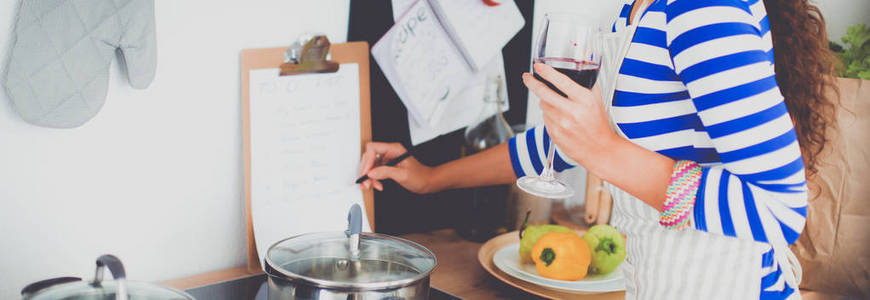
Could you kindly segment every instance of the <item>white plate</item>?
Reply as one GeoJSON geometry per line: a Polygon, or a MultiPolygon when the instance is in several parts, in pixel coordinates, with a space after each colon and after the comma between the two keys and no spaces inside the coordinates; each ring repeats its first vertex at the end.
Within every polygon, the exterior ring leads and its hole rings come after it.
{"type": "Polygon", "coordinates": [[[494,254],[493,259],[495,266],[505,273],[513,277],[547,288],[563,292],[574,293],[597,293],[619,291],[625,291],[625,284],[621,265],[615,270],[609,274],[605,275],[589,275],[578,281],[567,281],[550,279],[540,276],[535,268],[534,264],[525,264],[520,261],[519,252],[519,243],[514,243],[499,250],[494,254]]]}

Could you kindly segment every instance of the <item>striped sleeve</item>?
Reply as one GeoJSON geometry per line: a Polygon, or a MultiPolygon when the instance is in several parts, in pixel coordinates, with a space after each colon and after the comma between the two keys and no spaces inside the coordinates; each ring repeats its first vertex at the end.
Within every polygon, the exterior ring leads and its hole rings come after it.
{"type": "Polygon", "coordinates": [[[764,26],[754,18],[746,4],[738,0],[669,0],[666,9],[666,28],[668,48],[676,73],[687,88],[702,124],[720,157],[722,165],[704,168],[692,219],[697,230],[762,242],[785,242],[790,244],[796,241],[804,227],[807,209],[807,193],[805,171],[795,131],[776,81],[772,60],[768,52],[773,50],[770,42],[764,40],[764,26]]]}
{"type": "Polygon", "coordinates": [[[611,28],[611,32],[617,32],[621,30],[627,26],[630,13],[632,6],[632,2],[627,1],[623,1],[623,3],[619,13],[611,28]]]}
{"type": "MultiPolygon", "coordinates": [[[[510,158],[515,175],[519,178],[528,175],[536,175],[541,173],[546,162],[547,151],[549,151],[549,136],[543,126],[539,126],[528,130],[515,136],[509,140],[509,146],[510,158]]],[[[554,162],[554,170],[558,172],[574,167],[578,164],[566,156],[562,155],[557,146],[555,153],[554,162]]]]}

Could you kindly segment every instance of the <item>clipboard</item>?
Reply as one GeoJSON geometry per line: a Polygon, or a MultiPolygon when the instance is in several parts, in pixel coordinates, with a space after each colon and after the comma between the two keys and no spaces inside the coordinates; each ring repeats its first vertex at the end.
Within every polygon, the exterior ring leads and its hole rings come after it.
{"type": "MultiPolygon", "coordinates": [[[[285,52],[288,48],[245,49],[241,52],[241,85],[242,112],[244,182],[245,189],[244,198],[246,213],[247,253],[247,270],[252,273],[258,273],[262,271],[261,264],[258,257],[254,234],[251,207],[251,161],[250,74],[251,70],[281,67],[281,76],[305,73],[318,72],[336,72],[337,64],[348,63],[357,63],[359,68],[361,148],[364,152],[364,145],[372,140],[371,123],[370,89],[369,66],[369,46],[367,42],[351,42],[331,45],[326,41],[326,51],[312,52],[306,48],[311,44],[319,47],[317,36],[311,42],[307,43],[301,54],[301,60],[296,62],[285,62],[285,52]],[[326,61],[327,51],[331,53],[332,62],[326,61]],[[310,60],[315,58],[320,61],[310,64],[310,60]],[[332,65],[336,65],[336,69],[331,69],[332,65]]],[[[366,190],[362,194],[371,228],[374,232],[374,194],[372,190],[366,190]]]]}

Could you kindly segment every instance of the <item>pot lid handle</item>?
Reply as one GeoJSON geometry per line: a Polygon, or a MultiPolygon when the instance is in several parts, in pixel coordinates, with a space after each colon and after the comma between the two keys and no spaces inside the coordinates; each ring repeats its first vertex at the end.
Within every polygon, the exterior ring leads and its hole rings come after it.
{"type": "Polygon", "coordinates": [[[114,279],[125,279],[126,277],[125,271],[123,265],[119,259],[113,255],[107,254],[99,257],[96,262],[96,272],[93,284],[95,286],[100,286],[103,279],[103,274],[106,267],[109,269],[112,274],[114,279]]]}
{"type": "Polygon", "coordinates": [[[92,284],[95,288],[100,286],[103,279],[104,268],[108,268],[112,274],[114,279],[118,282],[118,289],[115,293],[115,300],[127,300],[128,298],[125,281],[126,275],[123,265],[120,260],[114,255],[107,254],[99,257],[96,262],[95,278],[92,284]]]}
{"type": "Polygon", "coordinates": [[[22,289],[21,292],[22,298],[26,299],[37,292],[48,287],[61,284],[78,281],[80,281],[83,279],[76,277],[60,277],[56,278],[48,279],[29,284],[22,289]]]}
{"type": "Polygon", "coordinates": [[[361,208],[358,204],[354,204],[350,209],[348,216],[348,230],[351,235],[360,234],[362,231],[362,213],[361,208]]]}
{"type": "Polygon", "coordinates": [[[350,209],[348,216],[348,231],[349,237],[348,241],[350,254],[352,259],[357,259],[360,252],[359,247],[360,239],[360,235],[362,231],[362,213],[361,208],[358,204],[354,204],[350,209]]]}

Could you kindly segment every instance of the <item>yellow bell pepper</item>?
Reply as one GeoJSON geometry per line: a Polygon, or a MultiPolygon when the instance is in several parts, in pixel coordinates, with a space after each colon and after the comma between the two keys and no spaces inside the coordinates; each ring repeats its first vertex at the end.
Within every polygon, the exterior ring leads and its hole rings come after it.
{"type": "Polygon", "coordinates": [[[591,253],[588,245],[580,236],[575,233],[570,233],[550,232],[541,236],[533,247],[531,257],[535,264],[537,270],[542,277],[559,280],[574,281],[579,280],[585,277],[591,260],[591,253]]]}

